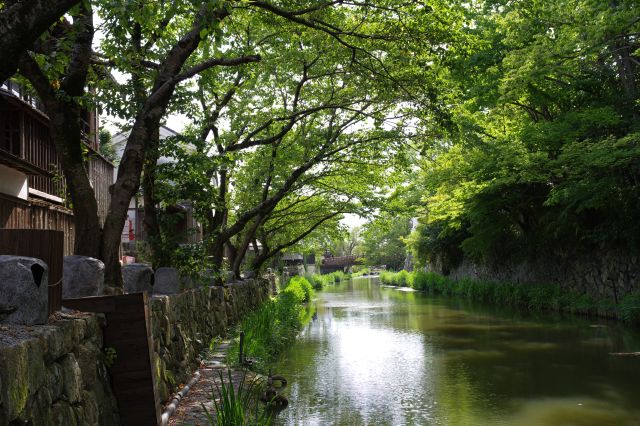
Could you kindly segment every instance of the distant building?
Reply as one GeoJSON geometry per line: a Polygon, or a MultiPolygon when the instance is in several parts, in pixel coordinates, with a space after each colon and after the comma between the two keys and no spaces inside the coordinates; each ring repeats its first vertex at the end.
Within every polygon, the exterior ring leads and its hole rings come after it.
{"type": "MultiPolygon", "coordinates": [[[[145,234],[143,223],[144,217],[144,206],[143,197],[139,196],[134,196],[130,202],[128,212],[127,219],[123,228],[121,239],[122,249],[122,254],[130,258],[134,258],[138,256],[138,243],[143,242],[147,238],[145,234]]],[[[195,219],[191,202],[189,200],[185,200],[167,208],[167,212],[179,214],[180,218],[175,226],[175,234],[181,236],[181,242],[188,244],[202,241],[202,226],[195,219]]],[[[119,158],[122,157],[128,137],[130,132],[123,132],[112,137],[112,143],[119,158]]],[[[179,135],[177,132],[165,126],[160,126],[160,140],[179,135]]],[[[165,164],[177,161],[173,158],[163,156],[158,159],[157,164],[165,164]]],[[[114,176],[117,176],[117,168],[114,172],[114,176]]],[[[127,259],[132,261],[135,259],[127,259]]]]}
{"type": "Polygon", "coordinates": [[[304,255],[300,253],[283,253],[281,259],[283,265],[283,269],[289,273],[289,275],[296,275],[313,274],[316,272],[315,261],[315,255],[312,253],[304,255]]]}
{"type": "MultiPolygon", "coordinates": [[[[69,255],[73,253],[74,237],[73,213],[68,205],[65,181],[60,160],[51,137],[49,120],[40,101],[26,92],[23,87],[9,80],[0,85],[0,227],[7,228],[44,229],[65,231],[64,254],[69,255]]],[[[83,142],[88,152],[87,171],[96,196],[100,221],[103,222],[106,217],[109,201],[109,188],[113,181],[114,165],[99,154],[98,121],[97,111],[84,111],[82,120],[83,142]]]]}

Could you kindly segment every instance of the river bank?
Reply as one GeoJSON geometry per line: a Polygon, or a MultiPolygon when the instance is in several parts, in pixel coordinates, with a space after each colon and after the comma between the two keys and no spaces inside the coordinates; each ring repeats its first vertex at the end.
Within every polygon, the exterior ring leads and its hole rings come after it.
{"type": "Polygon", "coordinates": [[[563,312],[591,316],[619,319],[629,324],[636,325],[640,323],[640,292],[633,292],[621,297],[617,304],[611,300],[596,300],[586,294],[565,291],[557,285],[547,284],[534,284],[499,282],[469,279],[468,278],[454,279],[432,272],[417,271],[411,273],[406,271],[394,272],[386,271],[380,274],[380,279],[383,284],[401,287],[408,287],[426,292],[430,294],[459,297],[500,306],[506,306],[520,309],[563,312]]]}

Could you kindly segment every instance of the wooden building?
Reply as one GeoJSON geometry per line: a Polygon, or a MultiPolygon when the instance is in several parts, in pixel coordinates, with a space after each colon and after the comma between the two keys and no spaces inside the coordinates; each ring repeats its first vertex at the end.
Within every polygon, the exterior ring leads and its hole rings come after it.
{"type": "MultiPolygon", "coordinates": [[[[69,208],[69,198],[65,189],[65,184],[60,161],[50,135],[49,120],[40,102],[15,83],[8,81],[0,85],[0,228],[52,229],[64,231],[64,255],[72,254],[74,237],[73,213],[69,208]]],[[[113,165],[99,154],[98,121],[97,112],[87,110],[82,121],[84,142],[88,152],[86,165],[90,180],[96,195],[100,220],[104,221],[107,213],[109,198],[109,187],[113,182],[113,165]]]]}

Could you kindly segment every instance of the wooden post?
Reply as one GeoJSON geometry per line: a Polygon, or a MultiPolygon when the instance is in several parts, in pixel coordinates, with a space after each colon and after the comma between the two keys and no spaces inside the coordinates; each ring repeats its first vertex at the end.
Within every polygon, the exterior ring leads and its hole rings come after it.
{"type": "Polygon", "coordinates": [[[240,366],[243,366],[244,364],[244,356],[243,352],[244,346],[244,336],[245,338],[244,331],[242,331],[240,332],[239,351],[239,362],[240,366]]]}

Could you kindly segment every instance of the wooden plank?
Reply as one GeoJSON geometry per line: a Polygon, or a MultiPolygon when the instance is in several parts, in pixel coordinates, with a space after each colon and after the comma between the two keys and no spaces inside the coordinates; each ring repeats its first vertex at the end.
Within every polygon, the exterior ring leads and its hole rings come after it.
{"type": "Polygon", "coordinates": [[[67,308],[87,312],[101,313],[114,312],[116,311],[116,300],[111,296],[96,296],[94,297],[90,297],[74,299],[65,299],[62,301],[62,305],[67,308]]]}
{"type": "Polygon", "coordinates": [[[149,300],[146,292],[125,295],[92,297],[80,299],[64,300],[63,306],[91,312],[101,312],[106,314],[106,325],[103,333],[104,345],[115,350],[116,358],[109,370],[113,389],[119,408],[121,424],[125,426],[157,425],[161,422],[160,402],[155,383],[155,377],[153,369],[153,341],[150,331],[149,300]]]}
{"type": "MultiPolygon", "coordinates": [[[[143,328],[145,324],[141,323],[140,324],[142,327],[137,326],[137,324],[132,324],[132,329],[126,330],[121,329],[121,326],[117,326],[120,328],[114,330],[113,323],[110,319],[109,331],[105,330],[105,335],[110,339],[116,339],[121,342],[123,346],[132,344],[138,346],[140,339],[144,338],[146,339],[146,330],[143,328]]],[[[144,342],[146,346],[146,341],[144,342]]]]}

